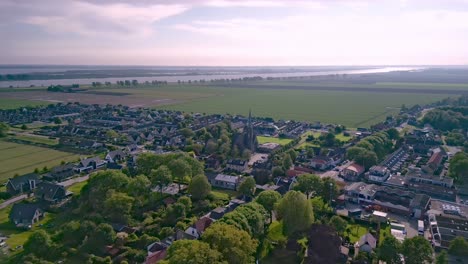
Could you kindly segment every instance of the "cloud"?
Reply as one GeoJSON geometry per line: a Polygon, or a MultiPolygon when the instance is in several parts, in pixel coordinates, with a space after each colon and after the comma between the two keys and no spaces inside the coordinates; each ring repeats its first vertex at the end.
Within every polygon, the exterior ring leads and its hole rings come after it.
{"type": "Polygon", "coordinates": [[[115,3],[97,4],[81,1],[73,1],[53,2],[49,1],[51,5],[55,4],[53,9],[49,11],[43,10],[39,7],[39,12],[31,12],[39,2],[30,2],[29,5],[18,5],[15,7],[27,13],[22,20],[25,23],[41,27],[51,33],[73,33],[81,35],[114,34],[141,35],[151,35],[154,31],[154,23],[163,19],[185,12],[190,7],[180,4],[173,4],[169,5],[161,4],[142,6],[133,5],[129,3],[115,3]]]}

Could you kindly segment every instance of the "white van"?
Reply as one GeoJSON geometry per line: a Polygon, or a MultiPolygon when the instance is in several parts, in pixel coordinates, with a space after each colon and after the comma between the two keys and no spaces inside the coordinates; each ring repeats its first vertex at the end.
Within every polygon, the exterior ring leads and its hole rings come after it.
{"type": "Polygon", "coordinates": [[[422,220],[418,220],[418,235],[423,236],[424,236],[424,222],[422,220]]]}

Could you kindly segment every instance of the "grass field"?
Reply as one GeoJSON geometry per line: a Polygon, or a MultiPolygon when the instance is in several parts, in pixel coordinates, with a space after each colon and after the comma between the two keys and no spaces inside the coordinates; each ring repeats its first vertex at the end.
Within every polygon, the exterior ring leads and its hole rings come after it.
{"type": "Polygon", "coordinates": [[[19,107],[30,106],[37,106],[44,105],[48,104],[46,102],[18,99],[4,98],[0,98],[0,109],[14,109],[19,107]]]}
{"type": "Polygon", "coordinates": [[[27,145],[12,143],[10,142],[0,141],[0,182],[5,182],[8,178],[12,177],[16,174],[24,174],[33,172],[35,168],[42,169],[45,165],[49,168],[58,165],[63,161],[69,162],[77,160],[79,157],[78,155],[59,151],[51,149],[27,145]]]}
{"type": "Polygon", "coordinates": [[[66,94],[62,93],[49,93],[38,90],[19,90],[2,93],[3,97],[12,97],[0,101],[0,107],[12,107],[14,101],[26,103],[28,99],[51,101],[79,101],[83,103],[107,103],[128,105],[132,107],[140,106],[189,112],[247,115],[251,107],[254,116],[314,122],[319,121],[325,123],[343,124],[349,127],[368,127],[383,120],[388,116],[399,112],[399,107],[404,104],[408,107],[417,104],[427,104],[450,96],[456,97],[463,93],[468,92],[468,84],[425,83],[411,82],[413,83],[377,81],[373,83],[351,80],[343,80],[313,81],[307,80],[287,81],[271,81],[244,83],[229,86],[206,84],[208,85],[183,85],[171,84],[167,86],[148,87],[142,86],[132,88],[114,87],[92,88],[85,93],[66,94]]]}
{"type": "Polygon", "coordinates": [[[285,145],[291,142],[293,140],[291,139],[282,139],[274,137],[257,136],[257,139],[259,144],[270,143],[276,143],[281,145],[285,145]]]}
{"type": "Polygon", "coordinates": [[[225,113],[246,115],[251,107],[254,116],[269,117],[277,119],[285,119],[307,121],[313,122],[318,121],[329,123],[343,124],[349,127],[366,127],[383,120],[388,116],[399,112],[399,107],[403,104],[410,106],[416,104],[425,104],[443,99],[448,96],[435,94],[385,93],[329,91],[320,91],[273,89],[225,88],[200,88],[201,93],[210,91],[210,97],[185,100],[168,105],[158,106],[158,108],[190,112],[211,113],[225,113]]]}

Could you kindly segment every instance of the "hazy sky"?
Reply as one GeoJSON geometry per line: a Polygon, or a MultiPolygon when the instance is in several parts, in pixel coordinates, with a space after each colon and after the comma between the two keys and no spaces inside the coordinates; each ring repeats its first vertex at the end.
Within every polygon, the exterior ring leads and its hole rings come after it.
{"type": "Polygon", "coordinates": [[[468,64],[468,0],[348,0],[328,0],[318,1],[296,0],[94,0],[68,1],[64,0],[0,0],[0,64],[18,63],[23,64],[121,64],[144,65],[362,65],[455,64],[468,64]]]}

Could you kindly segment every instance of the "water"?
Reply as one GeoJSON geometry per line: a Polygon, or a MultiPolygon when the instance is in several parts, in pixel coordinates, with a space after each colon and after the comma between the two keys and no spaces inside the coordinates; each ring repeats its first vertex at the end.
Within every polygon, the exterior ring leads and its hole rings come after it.
{"type": "Polygon", "coordinates": [[[411,71],[424,69],[420,67],[312,67],[213,67],[156,67],[134,66],[31,66],[9,66],[5,65],[0,67],[0,74],[12,74],[38,72],[53,72],[58,74],[72,70],[88,71],[99,70],[123,70],[152,69],[159,74],[163,71],[165,76],[137,77],[88,78],[74,79],[57,79],[39,80],[17,81],[0,81],[0,87],[28,87],[32,85],[37,86],[84,84],[89,84],[93,82],[109,82],[113,83],[123,80],[137,80],[141,83],[148,81],[164,81],[171,82],[195,80],[229,79],[260,76],[264,78],[271,77],[288,77],[311,76],[318,76],[338,74],[359,74],[382,73],[397,71],[411,71]],[[198,72],[201,71],[206,74],[188,74],[191,72],[198,72]]]}

